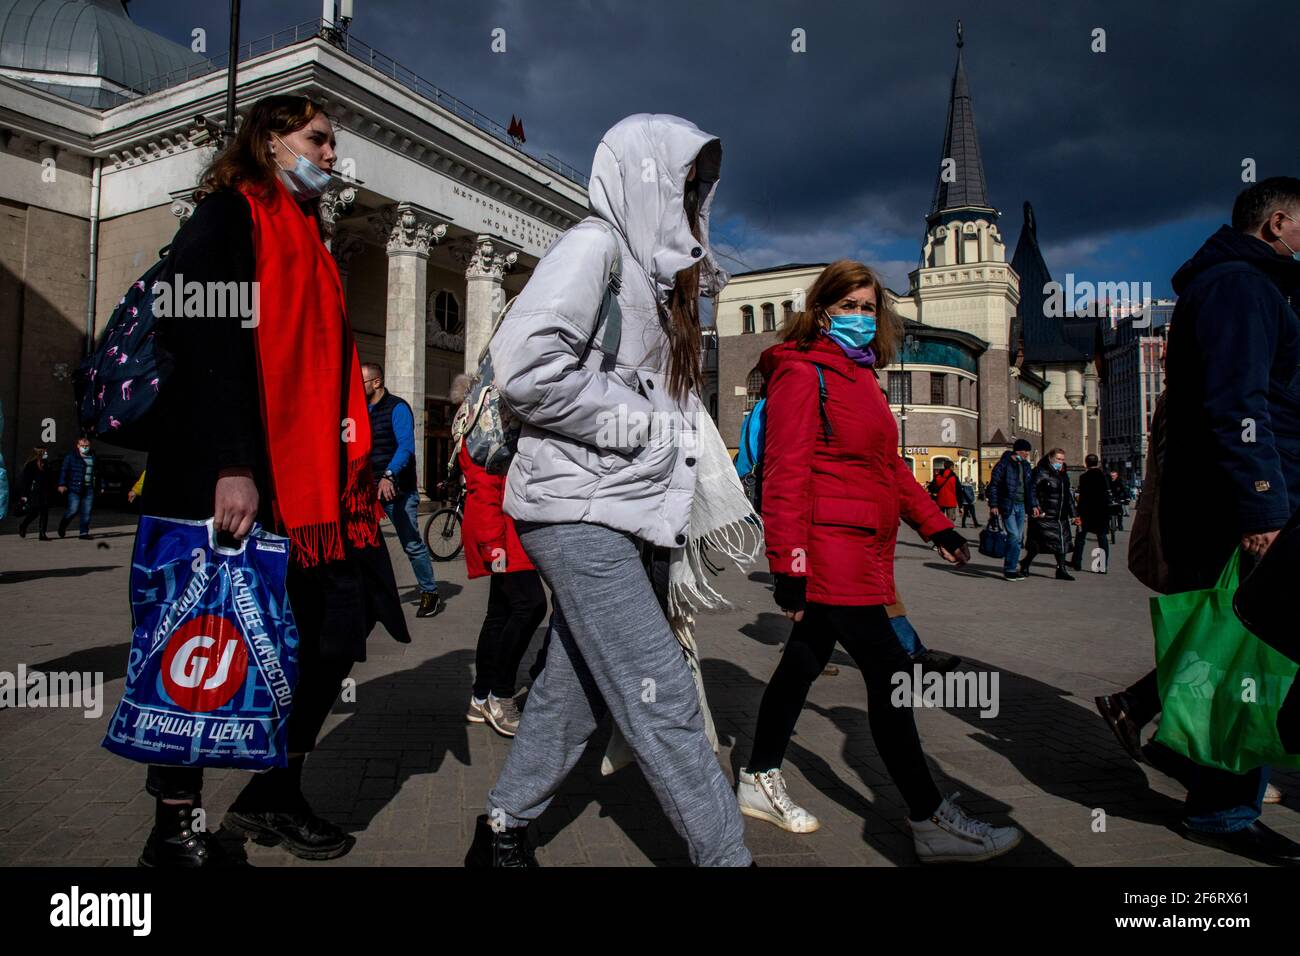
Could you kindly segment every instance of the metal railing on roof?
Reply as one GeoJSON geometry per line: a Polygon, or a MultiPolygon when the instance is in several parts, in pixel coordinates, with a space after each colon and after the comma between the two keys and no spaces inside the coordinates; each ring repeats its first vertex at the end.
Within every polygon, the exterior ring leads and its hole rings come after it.
{"type": "MultiPolygon", "coordinates": [[[[328,39],[351,57],[469,123],[525,156],[584,188],[589,186],[588,176],[549,153],[539,155],[526,150],[510,136],[506,127],[448,93],[392,58],[349,34],[333,31],[328,39]]],[[[121,105],[142,96],[153,94],[196,78],[228,69],[229,52],[152,77],[131,89],[132,93],[116,93],[113,106],[121,105]]],[[[237,62],[323,36],[323,20],[312,19],[239,46],[237,62]]]]}

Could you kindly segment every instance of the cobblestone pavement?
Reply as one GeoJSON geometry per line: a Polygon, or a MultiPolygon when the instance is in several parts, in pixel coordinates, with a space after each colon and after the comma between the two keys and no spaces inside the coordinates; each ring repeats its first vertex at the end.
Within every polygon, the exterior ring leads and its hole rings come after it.
{"type": "MultiPolygon", "coordinates": [[[[1058,583],[1044,566],[1023,584],[1004,583],[995,562],[977,555],[967,569],[954,573],[906,528],[898,547],[897,575],[911,618],[928,646],[963,655],[967,667],[999,674],[1000,710],[982,719],[977,708],[918,710],[918,727],[941,790],[960,790],[965,807],[996,822],[1013,821],[1027,832],[1021,847],[992,865],[1249,865],[1235,857],[1185,842],[1167,829],[1183,797],[1180,785],[1147,766],[1129,761],[1093,709],[1092,696],[1120,688],[1152,665],[1147,593],[1123,568],[1126,534],[1119,535],[1114,573],[1058,583]],[[1094,831],[1097,809],[1105,812],[1105,832],[1094,831]]],[[[94,720],[73,709],[10,709],[0,712],[0,865],[133,865],[152,822],[152,800],[143,791],[143,768],[101,750],[99,741],[123,686],[130,632],[126,595],[133,518],[109,513],[96,516],[94,541],[18,539],[13,518],[0,531],[0,670],[101,671],[105,681],[105,713],[94,720]]],[[[478,628],[486,606],[486,581],[467,582],[462,561],[436,565],[448,609],[435,619],[415,620],[414,577],[389,528],[386,535],[405,594],[414,644],[399,646],[380,629],[370,638],[370,660],[355,667],[356,702],[337,704],[305,773],[305,792],[316,809],[358,836],[352,854],[328,864],[302,863],[279,849],[246,846],[253,865],[458,865],[510,743],[486,727],[464,722],[478,628]]],[[[816,681],[789,751],[785,770],[791,793],[824,822],[815,834],[795,835],[747,819],[747,843],[762,865],[915,865],[903,807],[879,760],[867,727],[865,686],[847,654],[835,653],[839,673],[816,681]]],[[[542,865],[684,864],[688,855],[634,765],[606,778],[598,772],[608,729],[599,734],[538,826],[542,865]]],[[[790,626],[771,601],[767,575],[728,570],[720,581],[737,609],[701,619],[698,632],[710,702],[723,744],[720,760],[731,777],[748,753],[759,700],[790,626]]],[[[1289,774],[1276,778],[1289,804],[1264,810],[1267,824],[1300,839],[1300,778],[1289,774]]],[[[245,779],[238,771],[209,771],[204,800],[214,828],[245,779]]]]}

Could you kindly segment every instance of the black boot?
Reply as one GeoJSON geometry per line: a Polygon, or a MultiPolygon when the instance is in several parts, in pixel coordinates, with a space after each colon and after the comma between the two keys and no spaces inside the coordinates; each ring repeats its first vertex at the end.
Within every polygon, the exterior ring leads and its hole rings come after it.
{"type": "Polygon", "coordinates": [[[305,757],[290,758],[287,766],[255,775],[230,807],[223,822],[225,828],[249,838],[264,846],[281,846],[300,859],[315,860],[333,859],[347,854],[355,844],[355,837],[313,812],[301,791],[301,776],[305,757]]]}
{"type": "Polygon", "coordinates": [[[421,592],[421,598],[420,605],[416,613],[416,618],[421,618],[435,616],[446,608],[445,602],[442,600],[438,591],[436,590],[430,592],[421,592]]]}
{"type": "Polygon", "coordinates": [[[137,864],[142,867],[191,868],[229,865],[229,861],[215,840],[206,832],[196,831],[193,827],[195,810],[199,807],[199,803],[169,804],[158,798],[156,802],[155,824],[148,838],[137,864]]]}
{"type": "Polygon", "coordinates": [[[25,539],[27,531],[27,523],[20,523],[18,528],[18,532],[20,537],[25,539]]]}
{"type": "Polygon", "coordinates": [[[465,868],[513,867],[518,868],[538,867],[533,851],[527,839],[527,827],[507,827],[498,832],[492,828],[485,813],[477,817],[473,841],[464,861],[465,868]]]}
{"type": "Polygon", "coordinates": [[[68,523],[66,520],[61,520],[58,527],[57,533],[60,538],[64,538],[66,534],[68,523]]]}

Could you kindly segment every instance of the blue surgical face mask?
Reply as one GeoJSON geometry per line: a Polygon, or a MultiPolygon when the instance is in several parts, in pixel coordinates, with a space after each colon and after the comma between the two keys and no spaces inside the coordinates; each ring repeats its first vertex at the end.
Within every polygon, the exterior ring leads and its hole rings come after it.
{"type": "Polygon", "coordinates": [[[292,150],[278,135],[273,134],[284,148],[296,157],[295,167],[288,170],[282,168],[277,171],[281,181],[296,200],[305,202],[321,195],[331,181],[331,174],[320,168],[305,157],[292,150]]]}
{"type": "Polygon", "coordinates": [[[866,348],[876,335],[876,316],[860,313],[833,315],[828,314],[830,326],[826,333],[844,346],[861,350],[866,348]]]}
{"type": "MultiPolygon", "coordinates": [[[[1300,252],[1294,249],[1279,235],[1278,239],[1291,253],[1293,260],[1300,261],[1300,252]]],[[[1294,218],[1287,214],[1283,213],[1284,217],[1294,222],[1300,222],[1294,218]]]]}
{"type": "Polygon", "coordinates": [[[1063,463],[1055,461],[1051,461],[1050,464],[1052,469],[1056,471],[1060,471],[1063,467],[1063,463]]]}

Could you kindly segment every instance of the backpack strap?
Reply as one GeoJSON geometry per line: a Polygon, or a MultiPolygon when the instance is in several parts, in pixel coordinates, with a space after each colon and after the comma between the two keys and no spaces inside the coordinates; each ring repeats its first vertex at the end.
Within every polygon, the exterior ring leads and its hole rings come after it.
{"type": "Polygon", "coordinates": [[[828,394],[822,367],[814,363],[819,380],[819,392],[818,396],[819,406],[819,413],[822,425],[824,439],[829,443],[833,435],[833,429],[826,408],[828,394]]]}
{"type": "Polygon", "coordinates": [[[617,295],[621,289],[621,274],[622,264],[621,247],[612,225],[597,217],[589,217],[590,221],[597,223],[609,233],[614,242],[614,256],[592,333],[580,358],[580,363],[584,363],[595,341],[597,332],[603,327],[600,348],[602,354],[601,371],[610,372],[615,368],[618,351],[621,343],[622,317],[617,295]]]}

